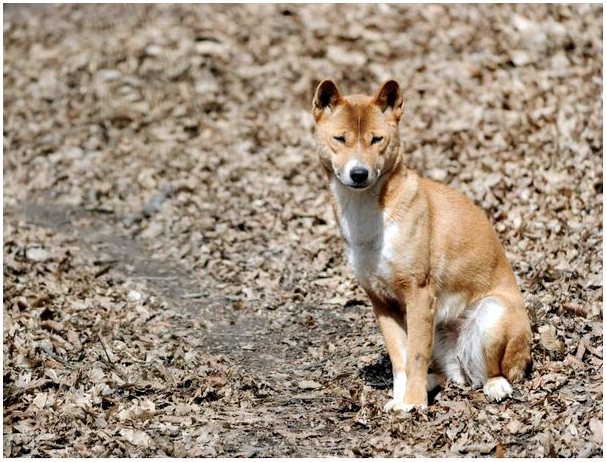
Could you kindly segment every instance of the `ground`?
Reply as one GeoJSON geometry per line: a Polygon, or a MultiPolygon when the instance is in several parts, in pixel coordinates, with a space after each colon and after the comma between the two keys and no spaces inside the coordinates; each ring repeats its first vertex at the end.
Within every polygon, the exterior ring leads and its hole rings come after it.
{"type": "Polygon", "coordinates": [[[603,411],[602,224],[602,5],[360,5],[70,5],[4,9],[3,360],[4,456],[265,456],[601,456],[603,411]],[[488,214],[503,243],[522,288],[532,322],[534,371],[505,402],[489,403],[481,391],[448,383],[430,397],[429,409],[405,414],[382,412],[391,390],[390,365],[367,298],[353,280],[328,202],[328,189],[316,156],[310,105],[315,87],[322,78],[333,78],[344,92],[373,92],[390,76],[404,86],[405,114],[400,126],[408,166],[462,191],[488,214]]]}

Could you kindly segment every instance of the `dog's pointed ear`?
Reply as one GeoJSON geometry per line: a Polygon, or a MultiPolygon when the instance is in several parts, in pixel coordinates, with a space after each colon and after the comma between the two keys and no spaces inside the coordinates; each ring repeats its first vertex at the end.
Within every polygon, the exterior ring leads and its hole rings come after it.
{"type": "Polygon", "coordinates": [[[330,80],[323,80],[317,87],[313,101],[313,114],[317,122],[326,110],[333,110],[339,102],[341,98],[339,91],[335,83],[330,80]]]}
{"type": "Polygon", "coordinates": [[[403,97],[401,89],[397,81],[393,80],[389,80],[383,84],[383,85],[375,97],[375,102],[383,112],[390,111],[398,122],[403,113],[403,97]]]}

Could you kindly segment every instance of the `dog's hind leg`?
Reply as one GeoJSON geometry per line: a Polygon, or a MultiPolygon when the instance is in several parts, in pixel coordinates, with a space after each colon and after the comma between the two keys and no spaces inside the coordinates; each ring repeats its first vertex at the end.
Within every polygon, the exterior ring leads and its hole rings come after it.
{"type": "Polygon", "coordinates": [[[499,401],[512,394],[513,389],[510,383],[520,380],[528,369],[530,361],[530,345],[531,331],[521,298],[499,294],[495,294],[484,298],[475,303],[475,307],[464,321],[462,331],[457,344],[457,355],[460,360],[465,374],[472,386],[478,387],[482,386],[485,394],[490,400],[499,401]]]}

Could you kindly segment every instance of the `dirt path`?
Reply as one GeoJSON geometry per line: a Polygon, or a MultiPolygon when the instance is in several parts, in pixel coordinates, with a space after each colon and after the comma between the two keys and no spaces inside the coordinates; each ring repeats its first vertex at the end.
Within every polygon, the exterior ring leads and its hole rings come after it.
{"type": "Polygon", "coordinates": [[[600,456],[602,452],[603,350],[602,303],[602,102],[602,27],[600,6],[540,5],[426,6],[402,5],[56,5],[40,10],[8,9],[4,17],[4,344],[4,455],[70,457],[229,456],[600,456]],[[384,78],[395,77],[405,85],[405,115],[401,128],[408,164],[423,175],[452,185],[487,211],[507,249],[533,320],[533,375],[503,404],[488,403],[480,391],[448,384],[434,395],[429,410],[403,415],[382,413],[391,385],[390,366],[368,302],[349,273],[328,200],[327,188],[316,158],[309,104],[318,80],[330,75],[347,92],[372,92],[384,78]]]}
{"type": "MultiPolygon", "coordinates": [[[[203,322],[204,330],[188,332],[199,351],[218,357],[231,367],[237,368],[240,376],[246,377],[244,390],[253,389],[254,411],[242,408],[240,401],[221,407],[219,420],[229,422],[227,436],[241,441],[236,447],[226,447],[227,454],[244,457],[290,455],[310,457],[320,454],[347,454],[348,447],[339,442],[345,439],[344,428],[336,424],[335,419],[325,419],[326,413],[350,414],[361,407],[343,390],[337,395],[325,392],[321,383],[309,380],[321,365],[307,356],[310,348],[322,347],[323,339],[308,338],[288,327],[278,330],[268,326],[269,322],[245,311],[233,310],[229,299],[203,285],[177,262],[168,260],[158,261],[133,238],[125,234],[115,223],[116,218],[67,205],[39,202],[25,204],[20,210],[4,209],[8,221],[22,220],[30,225],[52,231],[60,240],[62,235],[73,245],[82,250],[82,256],[101,267],[97,274],[109,275],[115,273],[127,279],[144,281],[147,290],[159,296],[158,304],[165,304],[203,322]],[[251,441],[241,440],[252,431],[251,441]]],[[[334,324],[321,335],[330,335],[339,330],[338,339],[354,335],[354,327],[339,323],[339,314],[324,311],[315,322],[326,326],[334,324]]],[[[386,358],[380,358],[379,382],[372,375],[372,366],[359,371],[364,383],[377,389],[386,390],[386,358]]],[[[334,364],[332,373],[344,379],[356,371],[334,364]]],[[[343,353],[338,353],[324,360],[338,362],[342,360],[343,353]]]]}

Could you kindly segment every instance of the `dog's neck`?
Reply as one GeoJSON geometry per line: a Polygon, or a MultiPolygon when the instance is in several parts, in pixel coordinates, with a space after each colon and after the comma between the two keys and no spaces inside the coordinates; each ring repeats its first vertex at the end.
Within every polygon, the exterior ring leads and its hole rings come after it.
{"type": "Polygon", "coordinates": [[[397,162],[393,169],[380,177],[372,186],[362,191],[354,190],[344,185],[333,175],[330,181],[336,204],[335,211],[343,237],[349,246],[368,246],[372,247],[380,245],[386,218],[388,219],[394,197],[397,196],[406,179],[408,170],[404,167],[402,162],[397,162]]]}

